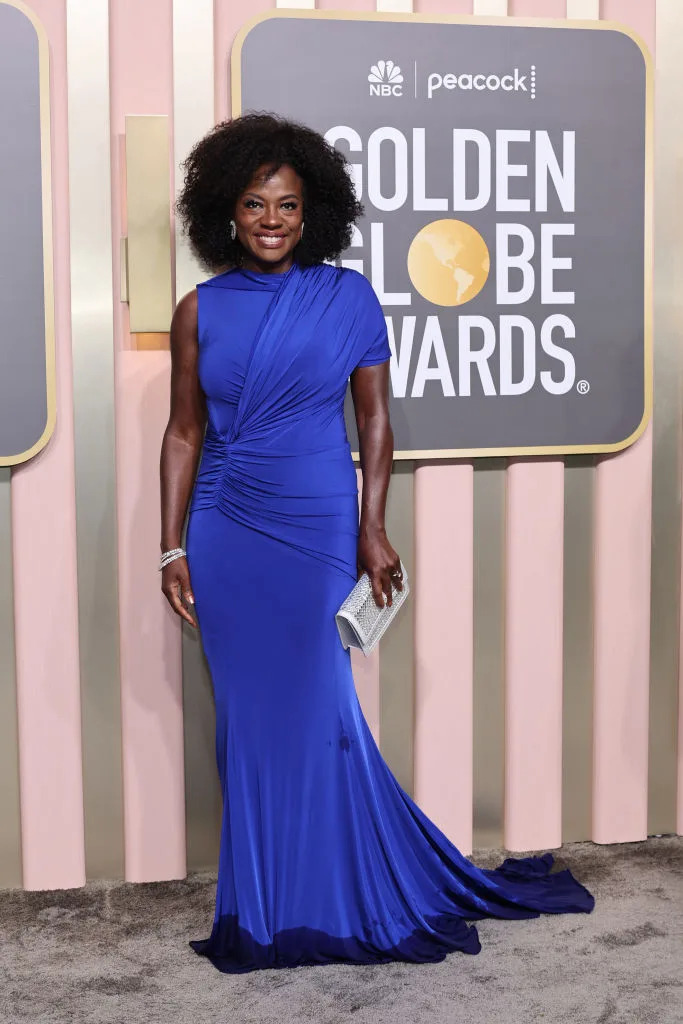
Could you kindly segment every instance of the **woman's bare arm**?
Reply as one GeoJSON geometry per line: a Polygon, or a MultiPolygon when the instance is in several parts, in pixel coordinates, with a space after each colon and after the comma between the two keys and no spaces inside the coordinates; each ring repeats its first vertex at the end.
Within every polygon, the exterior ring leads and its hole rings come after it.
{"type": "MultiPolygon", "coordinates": [[[[205,398],[198,379],[197,298],[196,291],[191,291],[178,303],[171,322],[170,343],[172,367],[171,376],[170,414],[163,438],[160,459],[161,523],[161,551],[180,547],[181,535],[199,459],[206,418],[205,398]]],[[[195,621],[182,604],[183,594],[190,603],[194,603],[186,558],[178,558],[162,569],[162,589],[174,611],[196,628],[195,621]]]]}
{"type": "MultiPolygon", "coordinates": [[[[358,550],[358,564],[361,571],[366,571],[370,577],[375,602],[381,608],[384,604],[383,593],[388,604],[392,604],[392,585],[390,574],[400,568],[400,558],[387,539],[385,524],[386,503],[393,457],[393,434],[390,423],[388,405],[389,361],[372,366],[357,367],[351,375],[351,388],[359,439],[359,456],[363,479],[358,550]]],[[[402,583],[395,580],[393,585],[402,590],[402,583]]]]}

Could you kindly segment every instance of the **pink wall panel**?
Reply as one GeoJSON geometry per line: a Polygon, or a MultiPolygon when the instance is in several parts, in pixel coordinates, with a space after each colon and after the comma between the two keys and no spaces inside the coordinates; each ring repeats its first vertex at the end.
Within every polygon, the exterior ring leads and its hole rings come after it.
{"type": "Polygon", "coordinates": [[[505,695],[505,846],[512,851],[561,846],[562,772],[563,594],[564,466],[562,460],[513,460],[506,472],[505,695]]]}
{"type": "Polygon", "coordinates": [[[85,877],[79,673],[72,367],[70,330],[69,229],[66,57],[64,5],[53,0],[30,0],[28,5],[41,20],[49,38],[52,103],[52,169],[57,393],[57,425],[50,441],[40,454],[12,471],[11,498],[12,507],[18,720],[24,886],[29,889],[65,888],[83,885],[85,877]]]}
{"type": "Polygon", "coordinates": [[[184,877],[186,852],[181,659],[179,622],[160,592],[156,567],[160,512],[158,479],[159,441],[168,419],[169,383],[169,357],[166,351],[119,352],[116,375],[118,419],[117,431],[118,463],[119,568],[121,643],[122,736],[126,878],[134,882],[184,877]]]}
{"type": "MultiPolygon", "coordinates": [[[[127,306],[119,301],[115,283],[115,382],[119,564],[122,739],[126,879],[140,881],[184,877],[185,869],[184,775],[180,625],[161,593],[156,568],[160,526],[158,465],[160,445],[168,414],[170,358],[167,351],[137,351],[129,333],[127,306]]],[[[133,0],[117,0],[110,10],[110,47],[114,263],[117,267],[119,238],[125,234],[125,115],[167,114],[172,125],[172,0],[149,0],[144,6],[133,0]]]]}
{"type": "Polygon", "coordinates": [[[601,461],[596,472],[595,511],[595,639],[593,817],[593,839],[600,843],[632,841],[647,838],[647,778],[648,764],[650,573],[652,430],[650,426],[643,437],[623,454],[601,461]]]}
{"type": "Polygon", "coordinates": [[[230,63],[230,55],[235,36],[244,23],[252,17],[275,8],[275,3],[267,0],[232,0],[228,2],[219,0],[215,4],[215,14],[214,27],[216,90],[215,103],[215,113],[217,122],[231,116],[230,63]]]}
{"type": "Polygon", "coordinates": [[[473,795],[473,600],[474,578],[473,551],[473,496],[474,474],[472,463],[459,462],[448,465],[421,465],[415,472],[415,520],[416,524],[414,596],[415,634],[415,746],[414,750],[415,800],[465,854],[472,851],[473,795]]]}
{"type": "Polygon", "coordinates": [[[601,0],[600,7],[601,19],[619,22],[639,34],[652,53],[654,55],[656,30],[656,0],[601,0]]]}

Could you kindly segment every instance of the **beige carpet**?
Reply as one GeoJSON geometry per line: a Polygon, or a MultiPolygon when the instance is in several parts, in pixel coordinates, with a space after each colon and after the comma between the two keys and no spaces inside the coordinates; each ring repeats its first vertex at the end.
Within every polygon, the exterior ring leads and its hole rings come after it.
{"type": "MultiPolygon", "coordinates": [[[[188,947],[188,939],[208,936],[213,909],[215,875],[195,875],[184,881],[138,885],[93,883],[80,890],[39,892],[0,891],[0,1021],[15,1024],[229,1024],[347,1024],[531,1024],[683,1024],[683,838],[667,837],[630,844],[600,847],[591,843],[569,844],[556,853],[557,868],[568,867],[596,895],[596,907],[591,915],[548,915],[527,921],[477,921],[483,951],[475,957],[453,952],[441,964],[359,966],[329,965],[224,976],[188,947]]],[[[471,857],[480,866],[494,867],[507,853],[488,850],[471,857]]]]}

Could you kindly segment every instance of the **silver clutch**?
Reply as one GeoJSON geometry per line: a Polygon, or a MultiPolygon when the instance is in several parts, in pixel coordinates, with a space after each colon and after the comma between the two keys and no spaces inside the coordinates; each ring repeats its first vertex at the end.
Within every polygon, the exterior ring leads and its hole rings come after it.
{"type": "Polygon", "coordinates": [[[359,647],[366,656],[373,650],[405,601],[409,593],[408,577],[405,568],[401,562],[403,589],[399,591],[392,582],[392,605],[381,608],[375,603],[368,574],[363,573],[335,615],[335,619],[343,647],[359,647]]]}

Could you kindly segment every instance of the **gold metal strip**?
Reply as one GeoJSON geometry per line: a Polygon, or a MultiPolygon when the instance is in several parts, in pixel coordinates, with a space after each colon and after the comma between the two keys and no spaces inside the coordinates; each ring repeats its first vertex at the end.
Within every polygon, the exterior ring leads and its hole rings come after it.
{"type": "Polygon", "coordinates": [[[109,6],[107,0],[65,0],[68,65],[70,227],[78,584],[86,861],[87,878],[118,878],[124,875],[122,774],[114,412],[114,348],[113,329],[109,59],[109,6]]]}
{"type": "Polygon", "coordinates": [[[591,839],[592,830],[593,648],[593,515],[594,461],[591,457],[576,457],[565,460],[563,624],[562,817],[562,841],[567,842],[591,839]]]}
{"type": "Polygon", "coordinates": [[[648,798],[648,834],[676,832],[677,766],[677,746],[683,739],[677,735],[680,644],[681,519],[683,411],[682,387],[683,379],[683,313],[680,302],[680,283],[683,264],[683,214],[680,203],[681,149],[679,138],[680,98],[683,93],[683,11],[678,0],[658,0],[656,7],[657,92],[656,97],[656,179],[654,199],[657,246],[655,261],[655,334],[654,365],[657,405],[653,424],[654,432],[652,511],[652,570],[648,798]]]}
{"type": "Polygon", "coordinates": [[[473,731],[473,849],[503,846],[505,725],[504,720],[504,592],[505,570],[505,459],[492,459],[474,463],[474,656],[473,731]]]}
{"type": "Polygon", "coordinates": [[[0,795],[0,888],[22,887],[21,830],[18,751],[18,731],[15,656],[12,545],[10,490],[11,472],[9,468],[0,468],[0,578],[2,582],[0,593],[0,704],[0,795]]]}

